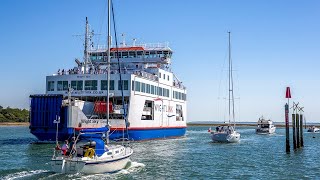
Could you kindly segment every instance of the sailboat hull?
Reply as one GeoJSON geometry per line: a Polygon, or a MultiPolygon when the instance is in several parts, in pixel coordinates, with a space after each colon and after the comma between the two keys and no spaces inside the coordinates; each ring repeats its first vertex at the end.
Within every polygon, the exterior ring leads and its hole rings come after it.
{"type": "Polygon", "coordinates": [[[240,134],[235,131],[234,132],[230,134],[231,133],[225,132],[216,132],[212,133],[211,137],[214,142],[227,143],[235,143],[240,141],[240,134]]]}

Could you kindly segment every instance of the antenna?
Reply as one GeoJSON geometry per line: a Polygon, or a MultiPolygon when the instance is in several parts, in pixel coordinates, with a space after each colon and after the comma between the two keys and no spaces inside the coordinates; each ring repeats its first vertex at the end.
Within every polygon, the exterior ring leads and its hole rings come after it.
{"type": "Polygon", "coordinates": [[[134,47],[137,39],[135,38],[133,38],[133,47],[134,47]]]}
{"type": "Polygon", "coordinates": [[[125,39],[125,33],[123,33],[121,34],[122,38],[122,46],[125,47],[126,46],[125,39]]]}

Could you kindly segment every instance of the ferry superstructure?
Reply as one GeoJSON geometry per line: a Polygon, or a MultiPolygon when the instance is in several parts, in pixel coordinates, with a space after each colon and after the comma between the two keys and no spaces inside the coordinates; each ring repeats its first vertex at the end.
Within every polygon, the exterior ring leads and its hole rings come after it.
{"type": "Polygon", "coordinates": [[[40,140],[55,140],[56,124],[53,122],[59,120],[59,139],[66,138],[72,134],[74,128],[81,127],[99,127],[107,125],[106,111],[109,111],[110,139],[116,139],[121,138],[124,132],[125,125],[124,116],[124,107],[127,113],[129,139],[141,140],[184,136],[186,131],[187,109],[187,89],[171,70],[171,63],[173,51],[169,48],[168,43],[144,44],[137,44],[127,45],[124,43],[118,47],[113,46],[110,50],[110,80],[109,105],[106,99],[108,82],[107,80],[108,70],[107,55],[108,49],[104,46],[90,46],[90,35],[87,23],[86,30],[84,57],[83,63],[76,59],[76,66],[68,70],[60,70],[56,73],[46,77],[46,93],[43,95],[31,95],[30,128],[32,133],[40,140]],[[121,84],[122,83],[125,102],[124,106],[122,105],[121,84]],[[122,82],[120,80],[119,72],[121,72],[122,82]],[[119,60],[121,71],[119,71],[118,59],[119,60]]]}

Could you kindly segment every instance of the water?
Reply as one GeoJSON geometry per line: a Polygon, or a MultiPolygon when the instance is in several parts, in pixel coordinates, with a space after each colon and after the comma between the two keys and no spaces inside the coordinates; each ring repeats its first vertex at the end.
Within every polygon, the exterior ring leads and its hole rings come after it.
{"type": "Polygon", "coordinates": [[[111,174],[87,175],[78,174],[72,175],[57,174],[50,171],[50,167],[49,162],[52,155],[52,150],[55,144],[30,144],[36,140],[29,132],[28,127],[0,127],[1,134],[0,139],[1,154],[0,179],[271,179],[312,179],[320,177],[320,164],[318,159],[320,139],[320,134],[308,133],[304,133],[305,141],[305,147],[295,152],[288,154],[284,153],[285,149],[285,132],[283,128],[278,128],[276,135],[255,135],[253,127],[239,127],[238,130],[241,134],[241,143],[229,144],[212,143],[207,132],[208,127],[189,127],[185,138],[137,142],[132,143],[134,150],[132,161],[125,170],[111,174]]]}

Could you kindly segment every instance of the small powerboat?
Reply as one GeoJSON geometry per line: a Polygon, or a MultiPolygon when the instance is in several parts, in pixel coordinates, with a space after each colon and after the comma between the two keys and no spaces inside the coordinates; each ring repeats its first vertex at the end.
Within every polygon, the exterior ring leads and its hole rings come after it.
{"type": "Polygon", "coordinates": [[[270,120],[265,120],[262,116],[258,121],[256,130],[256,134],[271,134],[275,133],[276,128],[273,124],[273,122],[269,119],[270,120]]]}

